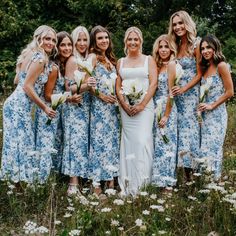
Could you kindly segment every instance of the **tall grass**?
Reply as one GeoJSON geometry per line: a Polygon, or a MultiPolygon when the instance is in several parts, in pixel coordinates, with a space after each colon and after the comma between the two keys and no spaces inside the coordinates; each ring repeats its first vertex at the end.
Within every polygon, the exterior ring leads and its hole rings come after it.
{"type": "MultiPolygon", "coordinates": [[[[202,175],[195,175],[193,181],[185,183],[183,179],[183,172],[180,168],[178,171],[178,183],[176,187],[172,189],[160,189],[153,186],[148,186],[135,198],[130,197],[123,199],[116,193],[108,192],[106,199],[101,200],[90,194],[88,190],[84,188],[84,195],[80,196],[68,197],[66,193],[67,187],[67,180],[56,173],[52,173],[46,184],[42,185],[38,184],[28,185],[24,183],[16,186],[6,182],[0,182],[0,236],[15,235],[54,235],[65,236],[70,235],[97,236],[110,235],[114,236],[173,235],[187,235],[192,236],[211,235],[230,236],[236,235],[236,131],[236,115],[235,111],[236,107],[235,103],[229,103],[228,108],[229,118],[227,135],[224,148],[224,167],[222,179],[217,185],[212,183],[210,173],[206,173],[202,175]]],[[[0,122],[0,130],[2,130],[2,120],[0,122]]],[[[0,139],[2,139],[2,131],[0,133],[0,139]]]]}

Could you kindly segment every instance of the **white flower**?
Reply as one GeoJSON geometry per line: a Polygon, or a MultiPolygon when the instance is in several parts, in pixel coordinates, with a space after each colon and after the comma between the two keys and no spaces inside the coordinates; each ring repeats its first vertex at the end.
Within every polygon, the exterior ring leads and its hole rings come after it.
{"type": "Polygon", "coordinates": [[[70,236],[79,236],[81,231],[77,229],[73,230],[72,229],[69,233],[70,236]]]}
{"type": "Polygon", "coordinates": [[[114,204],[119,205],[124,205],[124,201],[120,199],[115,199],[113,202],[114,204]]]}
{"type": "Polygon", "coordinates": [[[158,234],[161,235],[168,233],[166,232],[168,231],[160,230],[159,229],[158,234]]]}
{"type": "Polygon", "coordinates": [[[165,220],[169,222],[170,221],[172,220],[168,217],[166,217],[165,220]]]}
{"type": "Polygon", "coordinates": [[[159,199],[156,201],[160,204],[164,204],[165,202],[165,200],[163,199],[159,199]]]}
{"type": "Polygon", "coordinates": [[[55,220],[54,224],[56,225],[60,225],[62,222],[59,220],[55,220]]]}
{"type": "Polygon", "coordinates": [[[118,230],[123,231],[124,231],[124,227],[118,227],[118,230]]]}
{"type": "Polygon", "coordinates": [[[43,233],[48,233],[49,231],[46,227],[42,226],[41,226],[37,228],[37,231],[40,233],[45,234],[43,233]]]}
{"type": "Polygon", "coordinates": [[[198,199],[197,198],[190,195],[189,197],[188,195],[188,199],[189,199],[194,201],[198,199]]]}
{"type": "Polygon", "coordinates": [[[68,209],[66,210],[70,211],[74,211],[75,209],[75,208],[70,206],[66,208],[68,209]]]}
{"type": "Polygon", "coordinates": [[[72,214],[70,213],[64,213],[66,214],[62,217],[67,218],[68,218],[72,216],[72,214]]]}
{"type": "Polygon", "coordinates": [[[145,215],[149,215],[150,213],[150,211],[146,210],[142,211],[142,214],[145,215]]]}
{"type": "Polygon", "coordinates": [[[155,200],[157,197],[157,195],[155,194],[151,194],[150,197],[151,199],[155,200]]]}
{"type": "Polygon", "coordinates": [[[74,79],[77,85],[77,91],[79,92],[81,85],[85,77],[86,73],[87,72],[82,72],[78,70],[75,70],[74,73],[74,79]]]}
{"type": "Polygon", "coordinates": [[[82,70],[88,74],[90,76],[92,76],[93,68],[92,62],[87,60],[88,61],[84,60],[83,62],[80,58],[78,58],[77,63],[81,70],[82,70]]]}
{"type": "Polygon", "coordinates": [[[95,206],[99,205],[99,202],[91,202],[89,203],[93,206],[95,206]]]}
{"type": "Polygon", "coordinates": [[[111,211],[111,208],[104,208],[100,210],[102,211],[100,212],[106,212],[104,213],[109,212],[111,211]]]}
{"type": "Polygon", "coordinates": [[[119,226],[119,221],[117,220],[111,219],[111,226],[119,226]]]}
{"type": "Polygon", "coordinates": [[[141,219],[137,219],[135,222],[136,226],[140,226],[138,227],[142,226],[143,222],[141,219]]]}
{"type": "Polygon", "coordinates": [[[111,195],[115,195],[116,194],[116,190],[114,189],[106,189],[105,192],[107,194],[110,196],[111,195]]]}
{"type": "Polygon", "coordinates": [[[210,193],[210,190],[208,189],[203,189],[201,190],[197,191],[200,193],[210,193]]]}
{"type": "Polygon", "coordinates": [[[150,208],[152,209],[156,209],[160,212],[164,212],[165,210],[163,206],[159,205],[151,205],[150,208]]]}
{"type": "Polygon", "coordinates": [[[111,233],[111,231],[106,231],[105,233],[106,235],[110,235],[111,233]]]}
{"type": "Polygon", "coordinates": [[[179,63],[176,63],[176,74],[174,84],[177,85],[178,85],[179,82],[181,77],[184,75],[184,71],[182,67],[179,63]]]}
{"type": "Polygon", "coordinates": [[[148,193],[145,191],[139,193],[141,194],[139,195],[144,196],[148,196],[148,193]]]}

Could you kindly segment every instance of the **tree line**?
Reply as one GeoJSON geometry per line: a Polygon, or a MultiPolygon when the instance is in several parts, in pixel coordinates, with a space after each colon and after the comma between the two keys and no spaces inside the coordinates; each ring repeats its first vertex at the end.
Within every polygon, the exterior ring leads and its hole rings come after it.
{"type": "Polygon", "coordinates": [[[12,84],[15,72],[16,59],[20,52],[31,39],[34,31],[39,25],[46,24],[51,26],[58,31],[64,30],[70,33],[77,25],[84,25],[89,31],[94,26],[99,24],[106,27],[111,32],[115,51],[117,58],[123,56],[123,43],[124,33],[127,28],[134,25],[138,27],[142,30],[144,38],[143,51],[147,54],[151,54],[153,44],[156,38],[160,35],[168,32],[169,18],[174,12],[180,10],[186,10],[193,18],[197,26],[198,36],[202,36],[209,33],[215,34],[220,40],[222,44],[224,53],[234,72],[236,72],[236,1],[232,0],[144,0],[77,0],[1,0],[0,5],[0,84],[12,84]]]}

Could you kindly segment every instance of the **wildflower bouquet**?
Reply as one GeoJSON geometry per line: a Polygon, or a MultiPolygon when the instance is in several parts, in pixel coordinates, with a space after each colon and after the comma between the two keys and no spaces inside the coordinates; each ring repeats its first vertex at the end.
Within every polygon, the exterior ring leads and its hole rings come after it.
{"type": "MultiPolygon", "coordinates": [[[[206,96],[208,93],[210,87],[212,83],[212,79],[210,76],[206,81],[206,83],[202,84],[200,88],[200,94],[199,103],[203,103],[205,100],[206,96]]],[[[199,111],[197,112],[198,122],[201,124],[203,120],[202,119],[201,111],[199,111]]]]}
{"type": "MultiPolygon", "coordinates": [[[[51,97],[51,106],[53,110],[56,110],[57,109],[59,105],[63,104],[66,100],[67,97],[70,96],[70,92],[65,92],[62,94],[63,93],[56,94],[52,94],[51,97]]],[[[48,118],[47,122],[45,123],[48,125],[52,124],[51,123],[51,118],[48,118]]]]}
{"type": "MultiPolygon", "coordinates": [[[[161,99],[159,100],[158,101],[156,109],[157,123],[159,123],[162,118],[162,111],[163,101],[165,100],[161,99]]],[[[168,143],[169,141],[168,137],[165,135],[165,132],[163,128],[160,128],[160,132],[163,140],[165,142],[163,143],[168,143]]]]}
{"type": "MultiPolygon", "coordinates": [[[[174,82],[174,86],[177,86],[179,83],[180,79],[183,75],[184,74],[184,70],[183,70],[181,65],[177,62],[176,63],[176,76],[174,82]]],[[[170,101],[171,105],[173,105],[174,99],[172,93],[170,93],[170,101]]]]}
{"type": "Polygon", "coordinates": [[[132,106],[140,102],[140,101],[143,97],[144,93],[143,85],[141,81],[137,79],[131,79],[129,80],[123,80],[122,83],[122,88],[121,93],[127,98],[130,105],[132,106]]]}

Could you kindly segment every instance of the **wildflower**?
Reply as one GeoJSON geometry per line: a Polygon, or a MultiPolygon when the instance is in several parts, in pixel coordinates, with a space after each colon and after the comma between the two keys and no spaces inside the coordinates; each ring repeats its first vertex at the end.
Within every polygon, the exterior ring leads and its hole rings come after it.
{"type": "Polygon", "coordinates": [[[150,208],[152,209],[156,209],[160,212],[164,212],[165,210],[163,206],[159,205],[151,205],[150,208]]]}
{"type": "Polygon", "coordinates": [[[170,221],[172,220],[168,217],[166,217],[165,220],[169,222],[170,221]]]}
{"type": "Polygon", "coordinates": [[[92,202],[94,201],[90,202],[90,203],[92,206],[96,206],[99,205],[99,202],[92,202]]]}
{"type": "Polygon", "coordinates": [[[114,226],[119,226],[119,221],[117,220],[111,219],[111,224],[109,225],[114,226]]]}
{"type": "Polygon", "coordinates": [[[213,231],[211,232],[206,236],[219,236],[219,234],[217,232],[213,231]]]}
{"type": "Polygon", "coordinates": [[[46,227],[42,226],[41,226],[37,228],[37,231],[40,233],[45,234],[43,233],[48,233],[49,231],[46,227]]]}
{"type": "Polygon", "coordinates": [[[106,189],[105,192],[107,194],[110,196],[111,195],[115,195],[116,194],[116,190],[114,189],[106,189]]]}
{"type": "Polygon", "coordinates": [[[189,197],[188,195],[188,199],[189,199],[194,201],[198,199],[197,198],[190,195],[189,197]]]}
{"type": "Polygon", "coordinates": [[[161,230],[159,230],[158,233],[159,235],[163,235],[167,233],[167,231],[161,230]]]}
{"type": "Polygon", "coordinates": [[[76,209],[74,207],[70,206],[66,208],[68,209],[66,210],[70,211],[74,211],[76,209]]]}
{"type": "Polygon", "coordinates": [[[208,189],[203,189],[201,190],[197,191],[200,193],[210,193],[210,190],[208,189]]]}
{"type": "Polygon", "coordinates": [[[101,212],[110,212],[111,210],[111,208],[105,208],[101,209],[101,212]]]}
{"type": "Polygon", "coordinates": [[[160,204],[164,204],[165,202],[165,200],[163,199],[159,199],[156,201],[160,204]]]}
{"type": "Polygon", "coordinates": [[[135,222],[136,226],[142,226],[143,222],[141,219],[137,219],[135,222]]]}
{"type": "Polygon", "coordinates": [[[118,230],[123,231],[124,231],[124,227],[118,227],[118,230]]]}
{"type": "Polygon", "coordinates": [[[119,205],[124,205],[124,201],[120,199],[115,199],[113,202],[114,204],[119,205]]]}
{"type": "Polygon", "coordinates": [[[150,213],[150,211],[146,210],[145,210],[141,213],[144,215],[149,215],[150,213]]]}
{"type": "Polygon", "coordinates": [[[194,176],[198,177],[202,175],[201,173],[193,173],[193,177],[194,176]]]}
{"type": "Polygon", "coordinates": [[[88,205],[89,203],[90,202],[86,199],[87,198],[83,196],[79,196],[80,203],[83,205],[88,205]]]}
{"type": "Polygon", "coordinates": [[[55,220],[54,223],[56,225],[60,225],[62,222],[59,220],[55,220]]]}
{"type": "Polygon", "coordinates": [[[73,230],[72,229],[69,233],[70,236],[79,236],[81,231],[77,229],[73,230]]]}
{"type": "Polygon", "coordinates": [[[72,214],[70,213],[64,213],[66,214],[62,217],[67,218],[68,218],[72,216],[72,214]]]}
{"type": "Polygon", "coordinates": [[[148,193],[145,191],[139,193],[141,194],[139,195],[144,196],[148,196],[148,193]]]}
{"type": "Polygon", "coordinates": [[[111,235],[111,231],[106,231],[105,234],[107,235],[111,235]]]}
{"type": "Polygon", "coordinates": [[[157,197],[157,195],[155,194],[151,194],[150,197],[151,199],[155,200],[157,197]]]}

